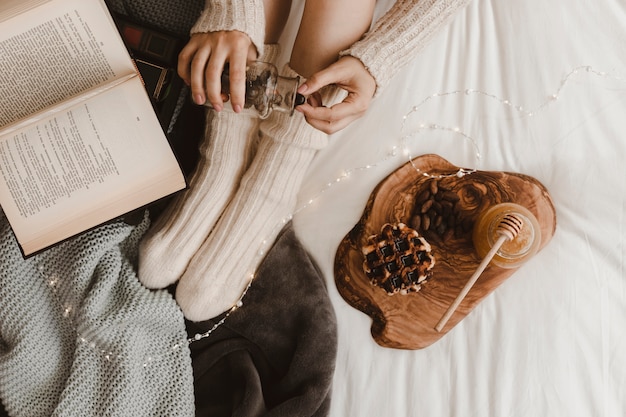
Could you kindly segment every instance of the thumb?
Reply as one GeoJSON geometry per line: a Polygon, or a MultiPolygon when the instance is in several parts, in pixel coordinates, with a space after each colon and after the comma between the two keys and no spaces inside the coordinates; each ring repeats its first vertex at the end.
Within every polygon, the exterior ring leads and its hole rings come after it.
{"type": "Polygon", "coordinates": [[[326,68],[311,75],[298,89],[298,93],[303,94],[309,95],[314,93],[318,91],[322,88],[328,85],[334,84],[340,79],[335,69],[334,64],[326,68]]]}

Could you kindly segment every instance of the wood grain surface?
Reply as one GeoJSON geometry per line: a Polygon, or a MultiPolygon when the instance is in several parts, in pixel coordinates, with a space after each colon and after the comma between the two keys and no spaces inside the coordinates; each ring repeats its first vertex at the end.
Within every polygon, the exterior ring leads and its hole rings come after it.
{"type": "Polygon", "coordinates": [[[540,250],[550,241],[556,229],[556,214],[549,193],[541,183],[532,177],[516,173],[479,171],[462,176],[453,175],[460,169],[441,157],[432,154],[421,156],[404,165],[383,180],[372,192],[360,220],[340,243],[335,260],[335,283],[341,295],[349,304],[372,318],[371,333],[376,342],[385,347],[405,349],[422,349],[438,340],[470,313],[473,308],[517,270],[503,268],[490,264],[483,273],[441,332],[437,332],[434,327],[482,260],[475,252],[472,240],[473,226],[481,212],[498,203],[511,202],[524,206],[534,214],[540,224],[541,232],[540,250]],[[373,285],[363,270],[364,258],[362,250],[370,236],[380,233],[382,226],[388,223],[403,223],[416,230],[430,243],[436,261],[431,277],[417,293],[389,295],[382,287],[373,285]],[[444,176],[433,181],[432,176],[444,176]]]}

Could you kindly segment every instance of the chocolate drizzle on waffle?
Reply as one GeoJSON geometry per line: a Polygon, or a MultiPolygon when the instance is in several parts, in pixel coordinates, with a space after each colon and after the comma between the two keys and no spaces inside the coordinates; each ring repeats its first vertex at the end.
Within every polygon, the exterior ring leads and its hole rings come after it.
{"type": "Polygon", "coordinates": [[[362,252],[365,258],[363,265],[364,271],[372,284],[385,290],[390,295],[399,294],[406,294],[419,291],[422,284],[431,277],[435,260],[431,253],[431,245],[414,230],[401,223],[383,225],[380,234],[370,236],[367,240],[367,245],[362,248],[362,252]]]}

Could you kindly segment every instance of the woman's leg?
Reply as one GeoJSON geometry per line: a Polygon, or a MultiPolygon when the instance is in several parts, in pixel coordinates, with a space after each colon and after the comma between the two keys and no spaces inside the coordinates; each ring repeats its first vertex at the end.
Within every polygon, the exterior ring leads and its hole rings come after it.
{"type": "MultiPolygon", "coordinates": [[[[144,238],[140,247],[139,266],[139,278],[144,285],[150,288],[164,288],[176,282],[186,269],[192,256],[196,253],[211,231],[238,187],[241,178],[251,160],[258,141],[258,117],[255,109],[245,109],[240,113],[236,113],[227,107],[219,113],[212,109],[207,109],[205,135],[200,148],[200,156],[197,167],[190,180],[189,189],[175,199],[160,216],[144,238]]],[[[266,43],[263,56],[258,59],[269,62],[275,62],[281,53],[277,43],[288,17],[291,0],[266,0],[266,43]]]]}
{"type": "Polygon", "coordinates": [[[278,43],[279,39],[282,34],[287,22],[290,13],[292,1],[290,0],[264,0],[264,8],[266,24],[265,39],[265,44],[274,44],[278,43]]]}
{"type": "MultiPolygon", "coordinates": [[[[193,321],[206,320],[236,306],[266,252],[295,209],[297,194],[306,171],[316,152],[327,144],[328,136],[307,124],[301,113],[296,112],[292,115],[274,111],[260,126],[262,135],[254,160],[242,179],[240,187],[209,237],[192,259],[177,288],[176,297],[187,318],[193,321]]],[[[309,75],[337,59],[338,52],[360,38],[369,26],[372,16],[373,0],[313,0],[306,3],[292,64],[304,75],[309,75]],[[357,7],[360,11],[353,13],[357,7]]],[[[323,98],[324,103],[332,103],[337,89],[329,89],[323,98]]],[[[294,76],[298,73],[287,65],[283,70],[283,75],[294,76]]]]}
{"type": "Polygon", "coordinates": [[[338,59],[339,52],[347,48],[361,38],[368,29],[371,23],[375,4],[375,0],[315,0],[306,2],[301,23],[294,44],[290,61],[291,68],[305,78],[310,76],[314,73],[325,68],[338,59]]]}

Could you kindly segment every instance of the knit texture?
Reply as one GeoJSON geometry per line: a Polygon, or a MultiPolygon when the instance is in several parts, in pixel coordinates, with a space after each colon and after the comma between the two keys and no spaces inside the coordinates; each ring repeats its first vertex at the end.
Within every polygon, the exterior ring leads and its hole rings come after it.
{"type": "MultiPolygon", "coordinates": [[[[258,150],[249,169],[245,173],[239,188],[212,232],[191,260],[176,289],[176,298],[187,319],[194,321],[203,321],[218,315],[236,304],[266,252],[295,209],[296,199],[302,181],[310,163],[318,150],[326,146],[329,136],[308,124],[301,113],[295,112],[292,117],[287,113],[275,111],[259,125],[262,135],[258,150]]],[[[281,74],[288,76],[297,75],[286,65],[281,74]]],[[[326,95],[331,96],[330,92],[338,89],[333,88],[326,95]]]]}
{"type": "Polygon", "coordinates": [[[341,56],[350,55],[359,58],[375,79],[377,84],[376,96],[380,93],[398,71],[414,58],[418,52],[424,48],[430,40],[450,19],[457,11],[468,4],[470,0],[397,0],[390,10],[379,19],[368,33],[348,49],[340,53],[341,56]]]}
{"type": "MultiPolygon", "coordinates": [[[[376,94],[380,93],[398,71],[408,63],[460,9],[466,6],[470,0],[397,0],[387,13],[382,16],[362,39],[340,53],[340,55],[350,55],[360,59],[375,79],[378,87],[376,94]]],[[[262,1],[206,0],[205,8],[190,33],[209,32],[224,30],[238,30],[249,35],[260,56],[262,52],[265,29],[265,21],[262,1]]],[[[197,12],[197,0],[189,7],[176,7],[166,3],[167,8],[176,11],[173,18],[174,22],[188,21],[189,16],[197,12]]],[[[140,8],[133,5],[130,11],[140,16],[147,16],[151,13],[148,8],[140,8]]],[[[107,0],[111,4],[123,3],[126,9],[130,9],[126,0],[107,0]]],[[[169,27],[183,27],[179,24],[168,22],[169,27]]]]}
{"type": "Polygon", "coordinates": [[[200,16],[204,8],[205,4],[204,0],[105,0],[106,4],[112,12],[127,16],[137,21],[154,26],[182,37],[188,37],[190,29],[200,16]]]}
{"type": "Polygon", "coordinates": [[[251,276],[262,259],[263,251],[267,250],[284,224],[283,219],[287,219],[295,206],[296,196],[305,172],[315,153],[314,149],[301,148],[270,139],[263,138],[251,167],[245,174],[240,187],[212,233],[192,259],[176,290],[176,297],[186,317],[193,321],[201,321],[216,316],[234,305],[242,294],[251,276]]]}
{"type": "MultiPolygon", "coordinates": [[[[255,109],[245,109],[240,113],[235,113],[228,105],[221,113],[208,108],[206,115],[205,134],[200,149],[200,158],[190,181],[189,188],[175,198],[167,207],[150,229],[140,244],[139,261],[139,279],[147,288],[164,288],[176,282],[184,272],[190,260],[210,233],[235,191],[256,150],[259,137],[259,117],[255,109]]],[[[279,55],[280,49],[278,44],[265,45],[263,60],[273,63],[279,55]]]]}
{"type": "Polygon", "coordinates": [[[245,110],[238,115],[228,108],[219,113],[212,110],[207,111],[205,138],[200,150],[200,160],[187,189],[170,204],[158,219],[140,245],[139,276],[141,282],[149,288],[164,288],[177,281],[185,270],[191,258],[207,237],[238,186],[247,164],[247,157],[256,141],[252,134],[258,119],[254,110],[245,110]]]}
{"type": "Polygon", "coordinates": [[[206,4],[205,9],[196,23],[191,30],[191,34],[221,31],[231,31],[236,30],[247,34],[256,48],[258,56],[262,56],[263,52],[265,33],[265,21],[263,0],[249,0],[245,1],[235,0],[206,0],[206,4]]]}
{"type": "Polygon", "coordinates": [[[183,317],[170,294],[163,291],[150,292],[138,282],[135,272],[137,245],[148,224],[147,216],[136,227],[119,221],[102,226],[26,260],[21,255],[4,214],[0,213],[0,354],[0,397],[10,416],[194,416],[192,370],[183,317]]]}

